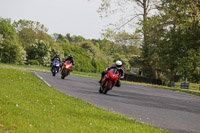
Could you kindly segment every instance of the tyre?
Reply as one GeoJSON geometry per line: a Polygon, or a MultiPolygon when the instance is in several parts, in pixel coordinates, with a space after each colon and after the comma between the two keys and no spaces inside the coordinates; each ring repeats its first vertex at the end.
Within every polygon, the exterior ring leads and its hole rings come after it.
{"type": "Polygon", "coordinates": [[[99,89],[99,93],[103,93],[102,88],[101,86],[99,89]]]}
{"type": "Polygon", "coordinates": [[[67,70],[64,72],[65,76],[68,76],[69,74],[69,70],[67,70]]]}
{"type": "Polygon", "coordinates": [[[65,77],[64,72],[64,68],[61,72],[61,79],[64,79],[65,77]]]}
{"type": "Polygon", "coordinates": [[[107,90],[110,90],[111,84],[111,82],[108,82],[106,87],[105,85],[105,88],[103,90],[103,94],[105,94],[109,91],[107,90]]]}
{"type": "Polygon", "coordinates": [[[54,77],[56,74],[56,68],[54,66],[52,74],[54,77]]]}
{"type": "Polygon", "coordinates": [[[61,73],[61,79],[64,79],[67,75],[68,77],[69,71],[65,69],[64,69],[63,69],[61,73]]]}

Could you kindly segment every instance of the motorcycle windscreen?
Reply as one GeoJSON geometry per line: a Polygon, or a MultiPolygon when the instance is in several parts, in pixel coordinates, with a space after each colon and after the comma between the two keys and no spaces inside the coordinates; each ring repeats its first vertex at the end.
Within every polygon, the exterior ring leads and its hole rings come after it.
{"type": "Polygon", "coordinates": [[[53,64],[55,65],[53,66],[59,66],[60,64],[58,60],[54,60],[53,64]]]}
{"type": "Polygon", "coordinates": [[[119,77],[119,71],[116,69],[112,69],[112,74],[113,72],[112,77],[114,79],[118,79],[119,77]]]}
{"type": "Polygon", "coordinates": [[[67,62],[66,60],[67,64],[71,64],[71,61],[67,60],[67,62]]]}
{"type": "Polygon", "coordinates": [[[116,69],[112,69],[113,74],[118,74],[120,72],[116,69]]]}

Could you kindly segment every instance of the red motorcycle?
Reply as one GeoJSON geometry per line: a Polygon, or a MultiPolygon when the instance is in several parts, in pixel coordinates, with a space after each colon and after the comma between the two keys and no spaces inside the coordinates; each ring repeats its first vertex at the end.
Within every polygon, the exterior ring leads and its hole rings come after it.
{"type": "Polygon", "coordinates": [[[114,87],[119,79],[119,71],[118,73],[117,69],[113,68],[114,69],[110,69],[107,74],[103,77],[102,82],[100,84],[99,92],[105,94],[110,90],[113,88],[113,85],[114,87]]]}
{"type": "Polygon", "coordinates": [[[61,73],[61,78],[63,79],[70,74],[70,73],[72,69],[72,63],[70,61],[66,61],[63,65],[61,73]]]}

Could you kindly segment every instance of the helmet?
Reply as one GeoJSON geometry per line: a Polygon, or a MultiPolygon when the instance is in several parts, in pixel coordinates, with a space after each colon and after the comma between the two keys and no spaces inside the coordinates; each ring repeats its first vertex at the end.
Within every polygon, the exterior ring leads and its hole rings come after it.
{"type": "Polygon", "coordinates": [[[58,55],[60,54],[56,53],[56,57],[60,56],[58,55]]]}
{"type": "Polygon", "coordinates": [[[120,68],[122,66],[122,62],[119,60],[117,60],[116,63],[117,68],[120,68]]]}
{"type": "Polygon", "coordinates": [[[73,58],[73,55],[71,54],[70,53],[68,57],[70,58],[73,58]]]}

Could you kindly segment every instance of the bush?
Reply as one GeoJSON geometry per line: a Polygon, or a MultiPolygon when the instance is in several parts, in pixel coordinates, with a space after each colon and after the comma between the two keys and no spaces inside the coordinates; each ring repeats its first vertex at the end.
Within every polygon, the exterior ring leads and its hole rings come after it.
{"type": "Polygon", "coordinates": [[[39,65],[39,61],[35,60],[28,60],[27,63],[29,65],[39,65]]]}

